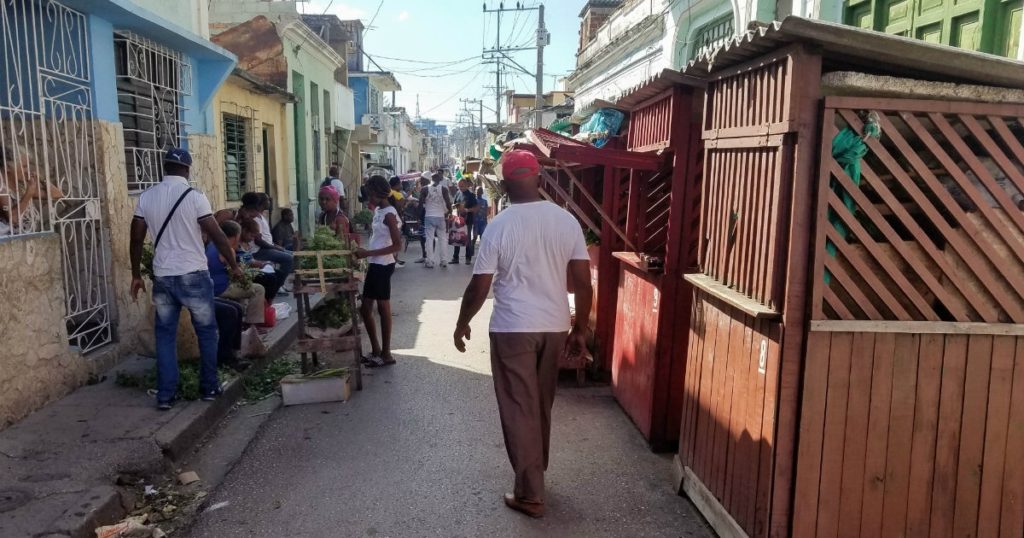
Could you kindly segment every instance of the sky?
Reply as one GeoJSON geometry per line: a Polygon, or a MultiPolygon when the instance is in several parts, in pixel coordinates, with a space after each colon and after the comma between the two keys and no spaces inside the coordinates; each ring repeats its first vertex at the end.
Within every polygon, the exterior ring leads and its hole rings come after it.
{"type": "MultiPolygon", "coordinates": [[[[344,20],[357,18],[369,26],[364,36],[364,49],[383,69],[394,73],[403,89],[396,94],[397,106],[405,106],[410,116],[415,116],[418,95],[421,116],[454,125],[465,105],[459,99],[483,99],[485,122],[494,123],[495,92],[485,87],[495,85],[494,64],[482,64],[481,53],[484,47],[493,48],[496,39],[497,13],[483,13],[484,3],[490,9],[498,8],[499,0],[333,0],[311,0],[299,4],[300,13],[333,14],[344,20]]],[[[577,15],[586,0],[546,0],[545,5],[545,25],[551,36],[551,43],[544,51],[544,91],[559,88],[557,79],[566,75],[574,68],[580,20],[577,15]]],[[[537,26],[537,11],[501,13],[501,46],[532,46],[537,26]]],[[[535,93],[535,78],[510,68],[502,83],[522,93],[535,93]]],[[[536,50],[509,53],[523,67],[533,72],[536,65],[536,50]]],[[[519,0],[523,6],[532,7],[540,4],[539,0],[519,0]]],[[[469,106],[479,122],[479,106],[474,103],[469,106]]],[[[515,6],[516,0],[504,0],[505,9],[515,6]]],[[[364,64],[368,70],[376,70],[375,66],[364,58],[364,64]]],[[[502,101],[502,119],[506,115],[502,101]]]]}

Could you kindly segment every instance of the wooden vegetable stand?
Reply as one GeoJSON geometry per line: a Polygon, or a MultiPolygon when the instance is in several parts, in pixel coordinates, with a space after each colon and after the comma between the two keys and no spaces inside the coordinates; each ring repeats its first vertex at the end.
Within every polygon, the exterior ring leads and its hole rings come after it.
{"type": "Polygon", "coordinates": [[[299,335],[294,347],[301,355],[303,373],[309,373],[320,367],[318,354],[324,352],[342,353],[353,352],[354,360],[352,366],[357,391],[362,389],[361,365],[361,342],[360,322],[356,297],[359,290],[359,273],[350,268],[324,268],[324,256],[346,256],[355,264],[354,252],[347,250],[320,250],[316,251],[294,251],[295,258],[311,257],[315,258],[317,267],[313,269],[296,269],[293,292],[296,299],[299,330],[299,335]],[[347,302],[352,322],[349,330],[342,334],[314,337],[307,334],[309,315],[311,311],[311,295],[327,296],[333,294],[343,298],[347,302]]]}
{"type": "Polygon", "coordinates": [[[1020,537],[1024,531],[1024,254],[1024,216],[1012,192],[1024,193],[1024,94],[1012,88],[1024,88],[1024,66],[1018,62],[842,26],[791,17],[736,39],[687,68],[708,78],[703,131],[705,147],[698,271],[684,277],[694,287],[678,461],[681,486],[722,537],[949,536],[1020,537]],[[863,144],[852,156],[842,150],[850,136],[863,144]]]}

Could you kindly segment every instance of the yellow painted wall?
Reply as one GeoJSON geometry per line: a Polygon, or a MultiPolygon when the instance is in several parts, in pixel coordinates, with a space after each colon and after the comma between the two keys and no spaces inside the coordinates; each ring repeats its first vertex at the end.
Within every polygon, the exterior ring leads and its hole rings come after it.
{"type": "MultiPolygon", "coordinates": [[[[215,173],[216,180],[211,191],[207,193],[215,210],[227,207],[239,207],[240,201],[226,200],[226,190],[224,160],[223,113],[234,114],[251,119],[250,131],[251,135],[250,150],[252,171],[246,190],[261,192],[265,191],[267,172],[264,168],[264,152],[268,152],[271,157],[271,186],[268,193],[273,197],[275,209],[289,207],[296,194],[288,191],[293,181],[290,177],[292,157],[288,151],[288,138],[292,130],[287,122],[286,105],[279,98],[255,93],[245,83],[231,76],[214,97],[214,118],[219,164],[215,173]],[[263,126],[272,128],[268,147],[263,148],[262,131],[263,126]]],[[[274,221],[278,215],[275,210],[274,221]]]]}

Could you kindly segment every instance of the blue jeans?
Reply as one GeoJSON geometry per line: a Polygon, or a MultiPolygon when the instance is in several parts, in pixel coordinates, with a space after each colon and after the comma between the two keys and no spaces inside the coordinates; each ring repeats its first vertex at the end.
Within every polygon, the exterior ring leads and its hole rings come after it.
{"type": "Polygon", "coordinates": [[[208,271],[197,271],[188,274],[175,276],[155,277],[153,283],[153,300],[156,307],[155,332],[157,363],[157,398],[161,403],[173,399],[177,391],[179,375],[176,345],[179,317],[182,306],[188,308],[200,348],[200,390],[205,393],[217,390],[219,386],[217,374],[218,334],[214,303],[213,283],[208,271]]]}
{"type": "Polygon", "coordinates": [[[278,272],[283,276],[282,281],[293,271],[294,257],[292,252],[284,251],[273,249],[261,249],[252,256],[257,260],[268,261],[279,265],[278,272]]]}

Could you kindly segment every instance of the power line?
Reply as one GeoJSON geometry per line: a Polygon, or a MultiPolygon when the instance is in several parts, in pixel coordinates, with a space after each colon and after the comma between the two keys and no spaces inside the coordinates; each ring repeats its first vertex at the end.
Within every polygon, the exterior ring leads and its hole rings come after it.
{"type": "Polygon", "coordinates": [[[363,34],[365,35],[375,21],[383,5],[384,1],[385,0],[381,0],[378,5],[376,10],[373,16],[369,22],[364,29],[363,34]]]}
{"type": "Polygon", "coordinates": [[[478,55],[468,57],[456,60],[446,61],[430,61],[417,59],[413,59],[390,57],[378,54],[373,54],[378,58],[395,61],[424,64],[456,64],[465,62],[470,60],[479,59],[478,55]]]}
{"type": "Polygon", "coordinates": [[[457,90],[448,97],[441,102],[434,106],[424,112],[424,114],[428,113],[439,108],[445,104],[450,101],[473,83],[484,71],[484,69],[480,69],[465,85],[457,90]]]}

